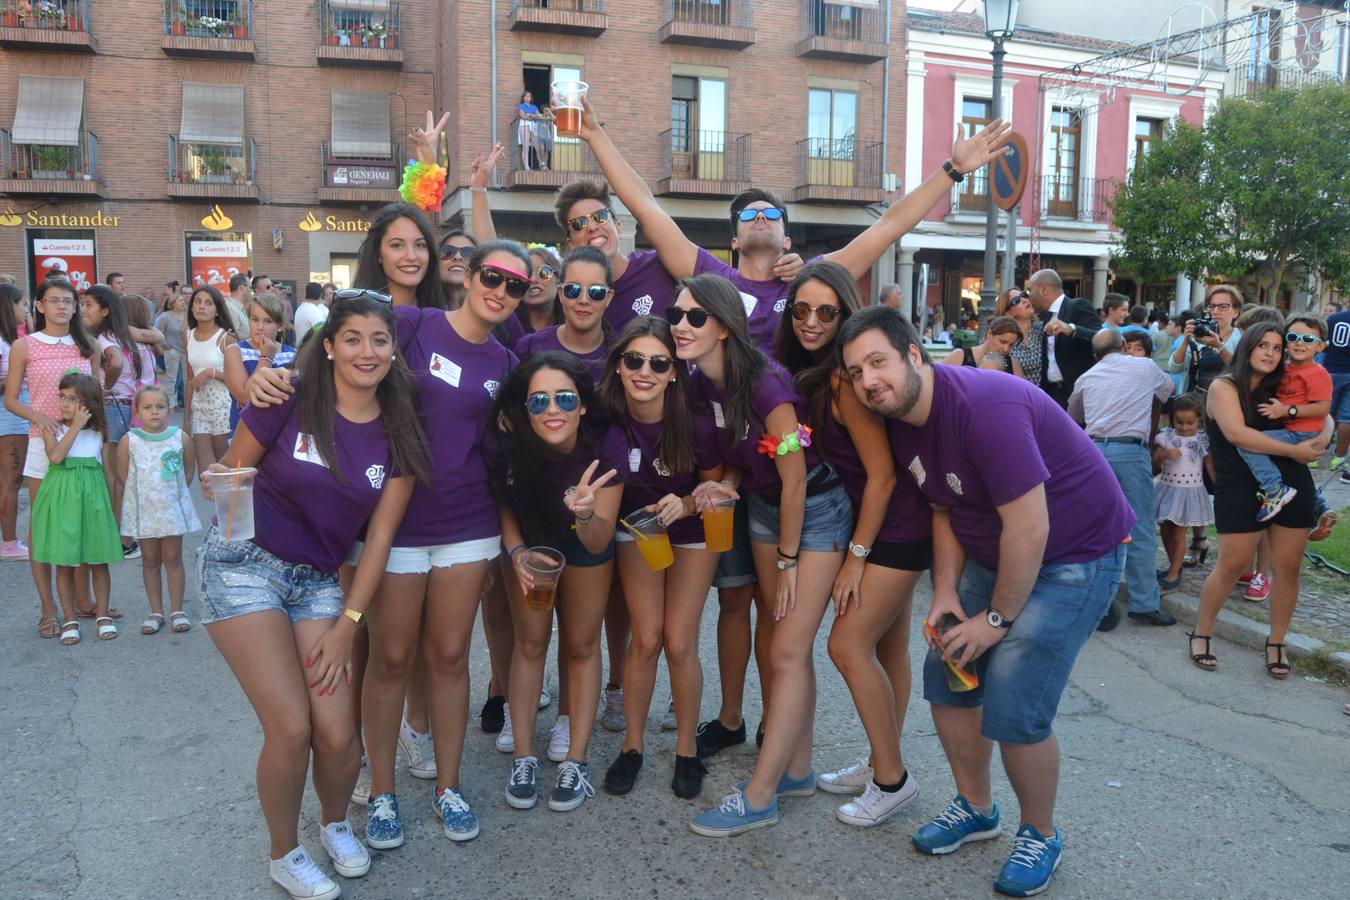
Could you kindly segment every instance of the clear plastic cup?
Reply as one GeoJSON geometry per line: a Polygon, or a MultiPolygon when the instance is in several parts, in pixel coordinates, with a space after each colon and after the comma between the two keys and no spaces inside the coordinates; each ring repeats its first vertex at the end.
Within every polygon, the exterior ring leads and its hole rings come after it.
{"type": "Polygon", "coordinates": [[[551,99],[556,119],[555,126],[559,137],[579,137],[581,129],[582,107],[582,99],[587,95],[588,85],[585,81],[566,80],[551,82],[551,99]]]}
{"type": "Polygon", "coordinates": [[[639,551],[648,567],[654,571],[660,571],[672,565],[674,560],[673,550],[666,530],[656,513],[639,512],[625,519],[630,526],[639,551]]]}
{"type": "Polygon", "coordinates": [[[736,500],[730,497],[717,497],[709,499],[709,507],[703,510],[701,514],[704,530],[707,551],[718,552],[726,552],[731,550],[734,542],[734,516],[736,500]]]}
{"type": "MultiPolygon", "coordinates": [[[[942,659],[943,667],[949,689],[956,694],[972,690],[979,686],[979,679],[975,669],[975,661],[971,660],[963,667],[957,665],[954,660],[942,659]]],[[[959,623],[955,616],[949,614],[942,619],[937,630],[926,622],[923,627],[927,636],[941,646],[946,643],[942,639],[948,631],[959,623]]]]}
{"type": "Polygon", "coordinates": [[[253,490],[256,468],[246,468],[202,473],[202,477],[209,480],[214,500],[217,534],[226,542],[247,542],[255,536],[253,501],[253,490]]]}
{"type": "Polygon", "coordinates": [[[561,552],[553,548],[545,546],[537,546],[526,549],[523,564],[532,577],[534,584],[533,588],[526,594],[525,601],[527,608],[535,610],[548,610],[553,608],[556,591],[560,576],[565,566],[565,558],[561,552]]]}

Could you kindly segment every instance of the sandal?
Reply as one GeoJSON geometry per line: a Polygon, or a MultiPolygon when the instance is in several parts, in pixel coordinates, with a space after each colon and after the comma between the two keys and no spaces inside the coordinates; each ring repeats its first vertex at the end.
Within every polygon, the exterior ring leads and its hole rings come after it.
{"type": "Polygon", "coordinates": [[[60,644],[67,646],[72,646],[80,643],[81,638],[80,633],[80,627],[78,621],[67,621],[62,627],[60,635],[60,644]]]}
{"type": "Polygon", "coordinates": [[[1214,672],[1217,666],[1217,657],[1211,652],[1211,635],[1199,635],[1192,631],[1187,636],[1189,641],[1204,640],[1204,652],[1200,653],[1191,652],[1190,657],[1195,665],[1205,671],[1214,672]]]}
{"type": "Polygon", "coordinates": [[[60,632],[60,623],[56,616],[41,617],[37,632],[39,637],[46,639],[56,638],[60,632]]]}
{"type": "MultiPolygon", "coordinates": [[[[76,615],[76,619],[94,619],[98,616],[96,610],[77,610],[76,615]]],[[[106,617],[116,620],[123,619],[123,614],[119,609],[110,607],[107,612],[106,617]]]]}
{"type": "Polygon", "coordinates": [[[1190,543],[1188,553],[1184,556],[1182,564],[1184,568],[1192,568],[1203,565],[1207,558],[1210,549],[1210,545],[1207,538],[1203,538],[1197,541],[1194,540],[1190,543]]]}
{"type": "Polygon", "coordinates": [[[153,635],[158,633],[164,625],[165,619],[163,613],[151,613],[147,619],[141,624],[140,633],[143,635],[153,635]]]}
{"type": "Polygon", "coordinates": [[[104,616],[96,618],[97,630],[97,639],[103,641],[115,639],[118,635],[118,630],[110,617],[104,616]]]}
{"type": "Polygon", "coordinates": [[[1273,643],[1267,640],[1264,647],[1267,651],[1272,648],[1277,649],[1277,657],[1275,661],[1269,661],[1267,653],[1266,670],[1271,677],[1282,681],[1291,673],[1291,667],[1287,660],[1284,643],[1273,643]]]}
{"type": "Polygon", "coordinates": [[[1326,540],[1330,535],[1339,518],[1337,512],[1327,511],[1320,517],[1316,526],[1309,533],[1308,540],[1311,542],[1326,540]]]}
{"type": "Polygon", "coordinates": [[[175,633],[183,633],[191,630],[192,624],[187,615],[182,611],[175,611],[170,614],[172,621],[171,630],[175,633]]]}

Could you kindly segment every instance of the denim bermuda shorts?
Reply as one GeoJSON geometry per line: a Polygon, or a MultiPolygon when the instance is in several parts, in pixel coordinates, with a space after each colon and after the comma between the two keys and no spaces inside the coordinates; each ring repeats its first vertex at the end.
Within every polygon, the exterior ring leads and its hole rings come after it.
{"type": "Polygon", "coordinates": [[[337,619],[343,607],[343,595],[336,573],[321,572],[309,565],[295,564],[282,560],[252,542],[226,542],[220,539],[216,528],[211,526],[197,552],[199,583],[205,614],[202,621],[206,624],[262,611],[279,610],[285,612],[291,622],[315,619],[337,619]]]}
{"type": "Polygon", "coordinates": [[[118,443],[130,428],[133,416],[133,410],[131,405],[110,398],[105,400],[104,405],[105,416],[107,421],[107,443],[118,443]]]}
{"type": "MultiPolygon", "coordinates": [[[[1124,543],[1096,561],[1043,565],[1027,602],[1006,635],[995,646],[974,661],[980,685],[968,692],[953,692],[948,687],[940,656],[930,649],[923,667],[923,695],[931,703],[954,707],[983,707],[981,732],[986,739],[1013,744],[1034,744],[1050,737],[1057,708],[1076,658],[1105,614],[1122,577],[1126,552],[1124,543]]],[[[989,606],[997,571],[968,559],[957,591],[966,616],[982,615],[989,606]]]]}
{"type": "MultiPolygon", "coordinates": [[[[851,502],[841,484],[837,484],[832,488],[806,498],[799,550],[826,552],[847,550],[853,531],[853,511],[851,502]]],[[[774,501],[752,493],[749,498],[749,531],[752,541],[777,545],[779,538],[779,505],[774,501]]]]}
{"type": "Polygon", "coordinates": [[[756,575],[750,542],[748,498],[742,497],[735,505],[733,524],[733,543],[731,549],[720,554],[713,581],[713,585],[718,588],[734,588],[753,583],[756,579],[756,575]]]}

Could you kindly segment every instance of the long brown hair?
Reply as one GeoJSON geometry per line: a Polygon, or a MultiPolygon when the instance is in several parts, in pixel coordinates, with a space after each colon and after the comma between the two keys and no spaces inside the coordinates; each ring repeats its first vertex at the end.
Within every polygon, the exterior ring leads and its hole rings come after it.
{"type": "MultiPolygon", "coordinates": [[[[651,337],[661,342],[674,365],[677,361],[676,348],[670,325],[664,320],[651,316],[643,316],[631,320],[620,333],[609,354],[599,389],[600,400],[612,420],[623,425],[630,449],[636,445],[627,414],[627,405],[622,376],[617,371],[629,344],[640,337],[651,337]]],[[[671,474],[694,473],[696,462],[693,435],[693,415],[690,407],[684,379],[678,376],[668,384],[664,393],[661,428],[657,442],[657,455],[671,474]]]]}
{"type": "Polygon", "coordinates": [[[837,371],[833,344],[848,319],[863,306],[852,276],[843,265],[827,260],[806,265],[791,284],[775,335],[775,357],[795,378],[799,394],[806,399],[808,410],[808,424],[814,432],[821,433],[824,424],[826,404],[834,400],[831,390],[832,375],[837,371]],[[814,280],[828,287],[835,295],[839,310],[834,339],[822,350],[812,353],[802,346],[792,326],[792,309],[801,285],[814,280]]]}
{"type": "Polygon", "coordinates": [[[1255,388],[1250,387],[1254,371],[1251,365],[1251,357],[1259,342],[1266,334],[1276,333],[1283,349],[1285,342],[1283,325],[1272,322],[1263,322],[1252,326],[1243,333],[1234,351],[1229,366],[1221,376],[1231,382],[1236,388],[1246,424],[1251,428],[1264,420],[1256,407],[1273,399],[1285,368],[1285,359],[1282,352],[1279,362],[1273,371],[1261,377],[1255,388]]]}

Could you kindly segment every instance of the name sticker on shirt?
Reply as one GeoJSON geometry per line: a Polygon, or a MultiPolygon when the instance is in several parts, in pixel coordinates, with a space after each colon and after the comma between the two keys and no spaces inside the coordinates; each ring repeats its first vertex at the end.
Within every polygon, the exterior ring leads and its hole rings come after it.
{"type": "Polygon", "coordinates": [[[641,448],[633,448],[629,450],[628,459],[628,466],[631,473],[636,473],[640,470],[641,462],[641,448]]]}
{"type": "Polygon", "coordinates": [[[711,403],[715,421],[715,424],[718,429],[724,429],[726,425],[724,414],[720,403],[713,401],[711,403]]]}
{"type": "Polygon", "coordinates": [[[751,315],[758,302],[757,298],[752,295],[745,292],[739,292],[744,306],[747,317],[751,315]]]}
{"type": "Polygon", "coordinates": [[[320,454],[312,436],[303,434],[297,434],[293,451],[293,458],[300,461],[318,465],[327,469],[327,465],[320,454]]]}
{"type": "Polygon", "coordinates": [[[918,486],[922,488],[926,480],[926,472],[918,456],[915,456],[911,461],[908,467],[918,486]]]}
{"type": "Polygon", "coordinates": [[[432,353],[428,371],[434,376],[453,387],[459,387],[462,367],[438,353],[432,353]]]}

